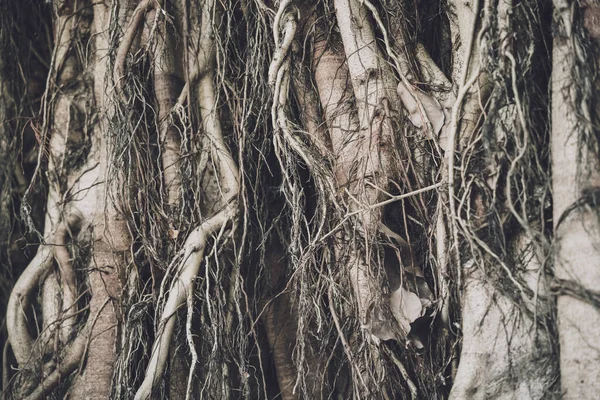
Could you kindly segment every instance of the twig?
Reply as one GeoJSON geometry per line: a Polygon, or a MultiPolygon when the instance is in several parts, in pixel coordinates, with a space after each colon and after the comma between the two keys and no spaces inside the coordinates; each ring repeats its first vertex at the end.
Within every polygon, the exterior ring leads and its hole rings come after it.
{"type": "Polygon", "coordinates": [[[444,182],[438,182],[438,183],[400,195],[393,196],[386,200],[375,204],[369,205],[364,208],[346,214],[346,218],[377,208],[411,197],[440,187],[444,185],[444,182]]]}

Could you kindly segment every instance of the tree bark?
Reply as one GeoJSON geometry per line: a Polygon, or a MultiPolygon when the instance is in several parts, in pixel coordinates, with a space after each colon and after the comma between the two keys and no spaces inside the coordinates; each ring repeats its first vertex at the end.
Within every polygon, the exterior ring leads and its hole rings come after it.
{"type": "MultiPolygon", "coordinates": [[[[582,48],[581,29],[586,17],[590,21],[598,18],[599,6],[589,3],[587,8],[572,7],[568,2],[558,0],[554,2],[556,8],[555,21],[557,29],[554,39],[552,79],[552,155],[553,215],[556,247],[555,256],[555,271],[557,282],[558,329],[560,340],[560,365],[562,389],[565,399],[577,399],[595,397],[600,390],[600,353],[596,345],[600,340],[600,311],[597,304],[589,301],[600,285],[600,271],[597,266],[600,262],[600,225],[597,208],[597,195],[600,179],[597,144],[588,136],[593,119],[589,119],[590,105],[585,99],[578,101],[581,91],[587,92],[587,99],[599,96],[598,81],[581,81],[577,74],[583,63],[598,63],[597,54],[593,60],[583,60],[580,52],[582,48]],[[570,283],[576,288],[572,291],[564,290],[570,283]]],[[[596,32],[584,30],[583,35],[596,33],[591,39],[597,46],[599,37],[596,32]]]]}
{"type": "Polygon", "coordinates": [[[92,224],[93,236],[92,260],[89,266],[88,282],[91,294],[90,307],[90,314],[95,320],[91,321],[90,336],[84,368],[73,384],[72,393],[73,398],[85,398],[100,399],[109,397],[112,384],[112,376],[118,348],[116,338],[121,316],[120,302],[122,287],[125,279],[131,243],[131,239],[126,222],[115,206],[116,190],[123,183],[119,170],[114,176],[114,172],[110,167],[110,160],[115,156],[111,152],[108,123],[112,115],[112,99],[106,92],[107,82],[109,38],[106,28],[109,24],[110,10],[107,5],[98,5],[94,7],[93,23],[94,51],[92,59],[94,83],[92,96],[99,118],[92,131],[92,149],[87,163],[95,166],[91,172],[84,175],[74,187],[83,190],[85,194],[78,200],[77,205],[84,217],[92,224]]]}

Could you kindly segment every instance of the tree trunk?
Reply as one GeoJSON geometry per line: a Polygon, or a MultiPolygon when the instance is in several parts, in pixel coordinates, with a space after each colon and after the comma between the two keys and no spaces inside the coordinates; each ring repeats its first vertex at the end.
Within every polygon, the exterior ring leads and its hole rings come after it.
{"type": "Polygon", "coordinates": [[[599,94],[599,83],[590,76],[581,76],[583,64],[598,65],[597,53],[592,59],[582,59],[581,49],[587,46],[598,46],[600,37],[592,21],[596,21],[600,10],[597,4],[589,3],[580,8],[561,1],[555,1],[557,31],[554,38],[552,86],[552,178],[554,206],[553,212],[556,248],[555,255],[558,330],[560,341],[560,364],[562,388],[565,399],[577,399],[595,397],[600,389],[599,351],[595,345],[600,339],[600,313],[597,302],[592,300],[597,294],[600,283],[600,272],[597,267],[600,262],[600,224],[597,211],[597,194],[600,181],[597,140],[589,136],[597,127],[592,127],[596,117],[588,113],[595,113],[598,109],[591,100],[599,94]]]}

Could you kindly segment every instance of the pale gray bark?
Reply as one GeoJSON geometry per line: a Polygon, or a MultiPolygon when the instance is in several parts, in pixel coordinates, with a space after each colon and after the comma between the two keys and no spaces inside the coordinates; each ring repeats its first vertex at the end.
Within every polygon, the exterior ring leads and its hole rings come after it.
{"type": "MultiPolygon", "coordinates": [[[[589,88],[575,77],[576,65],[585,62],[581,57],[581,41],[577,27],[582,21],[573,21],[578,6],[573,7],[568,2],[557,0],[555,4],[557,32],[554,39],[552,81],[552,161],[553,211],[556,249],[555,254],[555,272],[557,278],[566,281],[558,284],[559,293],[557,301],[560,348],[560,365],[562,389],[565,399],[595,398],[600,391],[600,314],[597,304],[589,301],[590,293],[597,293],[600,286],[600,223],[598,216],[596,195],[600,181],[597,152],[583,133],[589,129],[589,104],[583,102],[579,105],[576,100],[579,92],[589,90],[597,97],[599,93],[597,83],[589,88]],[[563,291],[569,282],[575,286],[574,292],[563,291]]],[[[598,15],[598,5],[593,5],[589,11],[598,15]]]]}

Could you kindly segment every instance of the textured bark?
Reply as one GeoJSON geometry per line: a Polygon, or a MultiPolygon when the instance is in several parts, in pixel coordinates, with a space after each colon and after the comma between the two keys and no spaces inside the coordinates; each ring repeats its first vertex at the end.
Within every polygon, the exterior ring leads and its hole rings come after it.
{"type": "Polygon", "coordinates": [[[86,164],[94,167],[79,180],[74,188],[83,190],[81,197],[75,203],[82,214],[92,225],[93,235],[93,250],[88,281],[91,294],[90,313],[95,319],[90,331],[91,338],[88,346],[85,367],[74,383],[72,389],[72,397],[99,399],[109,397],[117,351],[116,334],[121,315],[120,300],[125,271],[131,240],[125,221],[112,203],[114,196],[113,189],[119,187],[119,176],[112,176],[109,172],[109,161],[111,157],[108,136],[108,120],[111,116],[110,97],[106,94],[107,52],[109,48],[108,33],[106,29],[109,19],[109,8],[104,5],[94,6],[93,31],[94,42],[93,65],[93,74],[94,78],[93,97],[100,122],[93,126],[92,149],[86,164]]]}
{"type": "MultiPolygon", "coordinates": [[[[592,90],[592,96],[598,96],[598,82],[593,82],[591,87],[587,87],[575,78],[576,64],[584,62],[578,52],[581,45],[575,28],[583,21],[574,20],[577,11],[583,11],[563,1],[554,1],[557,10],[555,23],[558,29],[554,39],[552,79],[552,180],[554,205],[553,212],[556,241],[555,272],[557,278],[573,284],[576,288],[574,292],[559,291],[557,302],[560,345],[560,363],[562,390],[566,399],[594,398],[600,390],[600,352],[596,344],[600,342],[600,311],[597,304],[588,301],[591,293],[597,293],[600,286],[600,226],[596,199],[600,178],[597,150],[584,134],[588,128],[585,111],[589,104],[576,102],[578,90],[592,90]]],[[[591,11],[598,15],[598,6],[594,5],[591,11]]],[[[598,63],[597,54],[592,62],[598,63]]]]}
{"type": "MultiPolygon", "coordinates": [[[[167,195],[167,202],[173,208],[177,206],[180,198],[181,182],[180,169],[181,159],[181,139],[173,120],[172,111],[181,92],[182,88],[181,65],[178,61],[183,59],[182,54],[177,53],[171,30],[167,28],[167,23],[163,22],[157,39],[156,54],[154,61],[154,76],[155,94],[158,107],[158,123],[162,147],[161,152],[163,168],[163,178],[167,195]]],[[[149,13],[148,20],[152,21],[154,13],[149,13]]]]}
{"type": "MultiPolygon", "coordinates": [[[[382,59],[376,45],[374,32],[368,14],[367,8],[356,1],[334,1],[341,38],[347,58],[348,78],[353,87],[358,117],[358,130],[350,134],[355,136],[349,140],[348,135],[338,136],[332,133],[332,143],[335,154],[342,154],[342,147],[338,144],[352,142],[353,150],[344,149],[344,162],[335,167],[336,172],[355,172],[337,184],[341,186],[348,184],[350,193],[353,198],[349,199],[349,210],[354,211],[367,208],[359,213],[359,219],[364,233],[368,240],[377,231],[381,216],[381,208],[369,208],[381,198],[389,183],[396,176],[393,147],[394,143],[391,121],[399,105],[395,89],[396,84],[388,66],[382,59]]],[[[361,255],[354,249],[345,257],[357,301],[361,324],[366,322],[367,310],[380,295],[374,276],[374,271],[370,271],[369,262],[370,254],[361,255]]]]}
{"type": "MultiPolygon", "coordinates": [[[[514,256],[510,262],[503,261],[486,249],[480,259],[472,254],[458,254],[457,231],[453,232],[452,245],[456,258],[461,258],[460,274],[463,284],[461,311],[463,340],[458,368],[450,395],[451,399],[476,398],[546,398],[552,385],[554,367],[550,333],[546,325],[549,309],[549,303],[541,255],[531,248],[540,248],[532,236],[529,218],[520,216],[514,208],[511,187],[514,183],[513,171],[506,174],[508,205],[526,233],[505,238],[514,256]],[[496,271],[510,282],[508,289],[500,284],[497,277],[490,277],[490,271],[496,271]],[[522,380],[515,382],[513,376],[523,376],[522,380]]],[[[486,1],[470,3],[460,1],[452,3],[451,23],[456,58],[452,76],[458,85],[458,93],[453,108],[446,159],[450,189],[449,200],[451,211],[452,231],[460,227],[471,241],[470,235],[478,236],[485,229],[486,219],[494,200],[483,194],[488,187],[481,185],[482,189],[471,192],[473,208],[465,219],[455,207],[455,150],[461,150],[464,169],[467,146],[481,146],[477,142],[478,129],[485,116],[483,111],[493,88],[483,62],[485,58],[483,33],[490,28],[490,3],[486,1]]],[[[506,33],[519,21],[511,17],[514,11],[512,1],[502,1],[498,7],[497,25],[500,32],[500,65],[515,71],[514,51],[516,47],[506,33]]],[[[525,141],[532,140],[525,124],[521,123],[516,129],[523,129],[525,141]]],[[[494,188],[495,179],[482,170],[489,187],[494,188]]],[[[507,136],[496,128],[491,134],[495,137],[507,136]]],[[[480,242],[470,247],[488,249],[486,243],[480,242]]],[[[524,153],[513,161],[511,170],[524,153]]],[[[499,167],[491,165],[490,172],[499,167]]],[[[517,107],[522,107],[517,97],[517,107]]]]}
{"type": "MultiPolygon", "coordinates": [[[[554,364],[552,358],[549,333],[546,327],[522,311],[523,302],[517,304],[494,286],[478,267],[473,265],[465,267],[465,286],[462,298],[462,349],[459,366],[449,399],[542,399],[547,398],[549,389],[553,383],[554,364]]],[[[540,298],[544,299],[547,294],[540,279],[540,264],[530,250],[522,257],[529,262],[525,267],[529,288],[533,291],[539,291],[540,298]]],[[[538,311],[540,319],[546,316],[548,306],[543,299],[538,311]]],[[[527,240],[522,240],[521,252],[527,244],[527,240]]]]}
{"type": "Polygon", "coordinates": [[[348,69],[338,43],[334,40],[329,43],[324,41],[315,42],[314,57],[315,80],[328,129],[335,164],[334,171],[337,187],[342,187],[349,184],[355,178],[348,175],[353,164],[359,161],[359,145],[354,138],[358,129],[358,121],[355,114],[351,110],[352,103],[350,101],[352,93],[349,89],[348,69]]]}
{"type": "Polygon", "coordinates": [[[453,52],[453,61],[452,76],[456,92],[466,89],[464,96],[459,96],[459,101],[455,103],[452,118],[457,124],[456,128],[449,128],[455,131],[448,140],[458,140],[456,150],[464,150],[474,138],[475,129],[482,114],[482,108],[486,103],[489,97],[491,88],[488,79],[487,72],[481,64],[480,44],[482,32],[489,27],[486,18],[492,10],[489,0],[477,0],[473,2],[458,0],[449,2],[449,17],[452,34],[453,52]]]}
{"type": "Polygon", "coordinates": [[[33,398],[42,398],[76,368],[85,365],[70,390],[74,397],[107,398],[110,390],[116,351],[115,339],[125,252],[129,250],[130,241],[128,230],[111,202],[108,161],[109,153],[106,130],[108,110],[104,96],[108,43],[106,27],[108,8],[99,5],[93,10],[61,3],[56,5],[55,51],[53,55],[50,81],[58,90],[58,94],[45,103],[42,148],[39,161],[47,154],[49,170],[48,174],[49,190],[44,230],[45,241],[11,296],[14,305],[9,308],[9,314],[16,311],[10,334],[14,339],[13,350],[20,368],[27,368],[60,347],[63,357],[57,353],[41,369],[42,376],[28,382],[29,377],[25,376],[25,385],[20,390],[20,396],[29,395],[33,398]],[[91,297],[89,303],[89,317],[75,340],[71,337],[77,312],[76,299],[81,296],[68,245],[74,249],[76,240],[84,240],[89,231],[93,231],[92,254],[87,283],[91,297]],[[33,290],[39,284],[42,288],[42,320],[45,330],[36,337],[30,334],[24,311],[30,302],[33,290]],[[90,58],[82,57],[73,50],[78,39],[96,32],[90,58]],[[97,110],[100,122],[91,126],[91,115],[97,110]],[[45,135],[51,136],[46,144],[45,135]]]}

